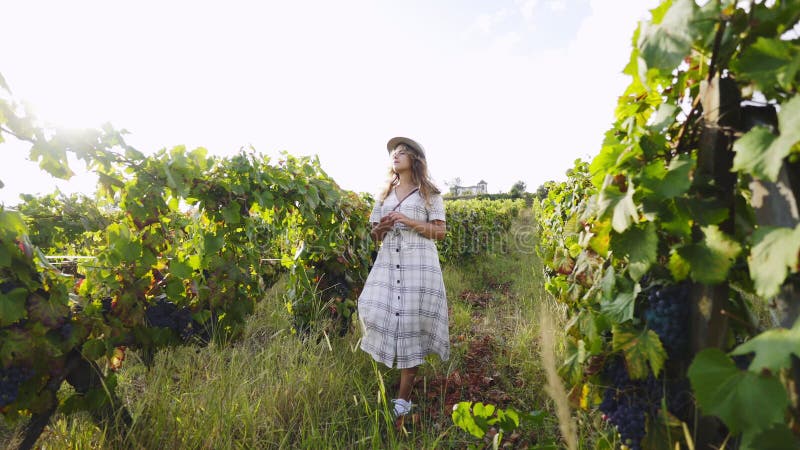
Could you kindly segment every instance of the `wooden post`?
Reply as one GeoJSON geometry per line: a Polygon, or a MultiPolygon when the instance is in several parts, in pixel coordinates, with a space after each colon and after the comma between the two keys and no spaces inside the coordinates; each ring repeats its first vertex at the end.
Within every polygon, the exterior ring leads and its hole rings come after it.
{"type": "MultiPolygon", "coordinates": [[[[749,183],[752,194],[751,203],[755,211],[758,226],[774,226],[794,228],[800,223],[800,214],[798,214],[798,202],[790,182],[788,169],[785,162],[780,171],[778,180],[774,183],[762,180],[754,179],[749,183]]],[[[791,327],[800,314],[800,284],[795,277],[790,277],[783,285],[778,295],[772,299],[768,299],[769,308],[775,325],[787,328],[791,327]]]]}
{"type": "MultiPolygon", "coordinates": [[[[699,194],[707,199],[713,199],[729,210],[729,216],[720,226],[721,230],[729,235],[734,235],[734,191],[736,183],[736,174],[731,171],[733,163],[732,138],[725,128],[736,126],[740,122],[739,111],[740,96],[738,88],[733,80],[716,75],[712,80],[702,82],[700,93],[703,112],[703,127],[698,150],[698,162],[695,179],[704,190],[699,194]]],[[[704,285],[698,283],[693,287],[691,320],[692,324],[691,348],[693,353],[709,347],[723,348],[727,333],[727,317],[722,314],[728,301],[729,289],[728,284],[704,285]]],[[[699,239],[699,230],[695,229],[695,234],[699,239]]]]}
{"type": "MultiPolygon", "coordinates": [[[[728,209],[728,217],[720,226],[721,231],[732,236],[734,230],[736,173],[730,171],[733,165],[732,138],[726,128],[736,126],[740,120],[739,112],[740,94],[735,82],[728,78],[720,78],[718,73],[711,80],[701,82],[700,97],[703,113],[703,126],[699,144],[697,169],[695,175],[695,182],[702,198],[713,200],[719,205],[728,209]]],[[[727,282],[712,285],[694,284],[691,295],[690,338],[692,355],[708,347],[724,348],[728,329],[728,318],[722,313],[728,303],[729,289],[727,282]]],[[[716,448],[724,439],[727,433],[723,425],[717,418],[710,416],[698,416],[696,424],[696,449],[716,448]]],[[[696,239],[700,239],[700,231],[696,226],[693,232],[696,239]]]]}
{"type": "MultiPolygon", "coordinates": [[[[791,163],[784,159],[777,180],[773,182],[757,179],[750,180],[749,186],[752,193],[751,203],[754,209],[758,226],[771,226],[795,228],[800,222],[800,163],[791,163]]],[[[794,273],[785,281],[777,295],[767,302],[775,326],[791,328],[800,315],[800,277],[794,273]]],[[[760,107],[749,107],[745,112],[742,131],[746,132],[755,125],[770,126],[774,132],[779,131],[776,111],[772,105],[760,107]]],[[[800,423],[800,362],[800,358],[792,355],[789,376],[794,382],[788,384],[791,391],[792,407],[790,411],[796,422],[800,423]]]]}

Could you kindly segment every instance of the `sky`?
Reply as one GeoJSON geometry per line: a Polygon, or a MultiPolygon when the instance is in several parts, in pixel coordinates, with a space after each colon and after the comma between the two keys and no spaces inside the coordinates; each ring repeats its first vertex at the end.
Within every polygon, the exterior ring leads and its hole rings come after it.
{"type": "MultiPolygon", "coordinates": [[[[562,180],[576,158],[590,159],[599,152],[604,132],[611,126],[616,100],[630,81],[621,73],[630,55],[632,34],[638,21],[648,17],[657,0],[576,0],[234,1],[58,1],[18,0],[4,2],[0,41],[4,42],[0,68],[16,99],[27,102],[42,121],[55,126],[95,128],[106,122],[129,131],[127,142],[146,154],[177,145],[207,148],[212,155],[231,155],[248,146],[276,158],[282,150],[295,155],[318,155],[323,169],[344,189],[376,194],[385,182],[390,160],[385,145],[392,136],[408,136],[425,146],[431,177],[444,192],[456,177],[466,186],[485,179],[490,193],[507,192],[516,181],[524,181],[531,192],[547,180],[562,180]]],[[[68,183],[54,179],[26,159],[29,147],[7,136],[2,151],[0,203],[16,205],[19,193],[94,192],[96,177],[81,170],[68,183]]]]}

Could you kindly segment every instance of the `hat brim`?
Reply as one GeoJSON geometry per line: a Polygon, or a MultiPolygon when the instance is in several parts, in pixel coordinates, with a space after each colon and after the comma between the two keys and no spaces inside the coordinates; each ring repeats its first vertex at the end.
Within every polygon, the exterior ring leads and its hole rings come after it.
{"type": "Polygon", "coordinates": [[[417,151],[425,159],[425,151],[423,147],[418,143],[410,138],[402,137],[394,137],[387,142],[387,148],[388,152],[392,152],[398,144],[405,144],[417,151]]]}

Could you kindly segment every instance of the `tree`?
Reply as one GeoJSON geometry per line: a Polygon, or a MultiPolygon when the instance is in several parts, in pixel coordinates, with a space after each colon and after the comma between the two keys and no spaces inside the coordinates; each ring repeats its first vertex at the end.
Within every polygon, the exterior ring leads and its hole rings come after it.
{"type": "Polygon", "coordinates": [[[509,192],[512,197],[513,198],[517,198],[521,197],[525,192],[526,194],[526,184],[522,181],[520,180],[515,183],[511,188],[510,192],[509,192]]]}
{"type": "Polygon", "coordinates": [[[548,194],[549,190],[549,184],[553,182],[548,182],[539,186],[536,192],[536,197],[542,200],[546,198],[548,194]]]}
{"type": "Polygon", "coordinates": [[[449,193],[453,196],[457,196],[458,194],[458,187],[461,186],[462,181],[460,177],[456,177],[452,179],[444,182],[449,188],[449,193]]]}

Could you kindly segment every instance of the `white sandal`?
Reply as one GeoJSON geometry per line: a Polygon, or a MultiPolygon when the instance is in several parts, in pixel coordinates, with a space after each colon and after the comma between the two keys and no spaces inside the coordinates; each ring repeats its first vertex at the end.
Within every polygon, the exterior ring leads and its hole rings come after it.
{"type": "Polygon", "coordinates": [[[403,399],[392,399],[391,401],[394,407],[392,413],[394,418],[398,418],[398,417],[407,415],[411,410],[412,406],[413,406],[411,402],[403,399]]]}

